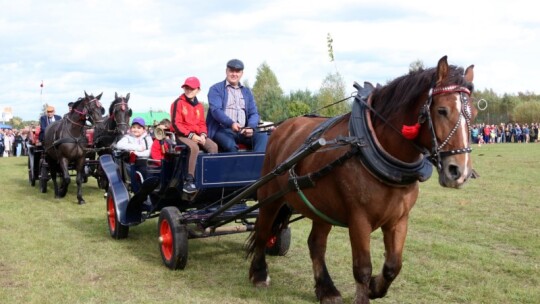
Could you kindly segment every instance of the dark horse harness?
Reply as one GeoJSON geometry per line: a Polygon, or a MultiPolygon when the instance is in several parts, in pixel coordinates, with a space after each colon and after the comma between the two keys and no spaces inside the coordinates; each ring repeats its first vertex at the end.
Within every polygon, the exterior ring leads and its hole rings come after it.
{"type": "MultiPolygon", "coordinates": [[[[61,133],[68,121],[75,125],[79,126],[83,130],[88,116],[88,112],[85,105],[82,112],[75,108],[72,109],[72,112],[79,114],[78,122],[73,120],[67,115],[61,121],[61,126],[55,131],[53,139],[53,144],[46,150],[53,148],[57,151],[58,146],[65,143],[71,143],[75,144],[80,147],[84,150],[88,141],[83,131],[80,135],[76,137],[72,135],[68,128],[67,130],[69,137],[61,137],[61,133]]],[[[97,98],[95,98],[87,102],[89,103],[96,102],[98,108],[100,108],[101,104],[97,98]]],[[[102,121],[98,121],[98,123],[102,121]]]]}
{"type": "MultiPolygon", "coordinates": [[[[346,227],[346,225],[327,216],[315,208],[304,195],[301,189],[315,186],[315,181],[329,173],[335,166],[340,165],[353,156],[357,156],[368,171],[381,182],[395,187],[406,186],[419,181],[424,182],[432,176],[432,163],[440,171],[442,167],[442,158],[452,155],[472,152],[472,148],[468,147],[452,150],[442,151],[456,131],[461,123],[461,119],[465,119],[470,132],[471,126],[470,120],[472,113],[469,102],[470,91],[466,88],[457,85],[430,89],[427,101],[423,104],[419,117],[419,123],[421,124],[427,121],[432,139],[432,148],[429,154],[425,148],[417,147],[423,154],[418,161],[411,163],[406,163],[395,158],[389,154],[380,146],[372,129],[369,113],[379,114],[371,107],[369,97],[373,89],[371,84],[365,82],[365,88],[357,84],[358,92],[353,103],[349,124],[350,137],[339,136],[329,143],[336,145],[351,145],[352,149],[334,161],[318,171],[299,177],[294,170],[294,165],[289,171],[289,184],[287,188],[271,196],[267,200],[273,200],[295,189],[309,209],[321,218],[334,225],[346,227]],[[430,112],[434,95],[459,92],[462,108],[457,122],[446,138],[445,138],[439,146],[430,112]]],[[[344,119],[345,115],[331,118],[319,125],[308,137],[306,142],[296,151],[300,151],[319,138],[329,129],[344,119]]]]}

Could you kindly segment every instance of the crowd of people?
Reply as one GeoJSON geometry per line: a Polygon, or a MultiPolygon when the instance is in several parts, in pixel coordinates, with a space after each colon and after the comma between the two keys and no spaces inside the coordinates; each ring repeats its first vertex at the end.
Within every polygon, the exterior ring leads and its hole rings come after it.
{"type": "Polygon", "coordinates": [[[533,143],[538,142],[538,132],[539,123],[524,124],[514,123],[501,123],[497,125],[493,124],[477,124],[472,126],[471,131],[471,138],[473,143],[481,145],[482,144],[505,143],[533,143]]]}
{"type": "Polygon", "coordinates": [[[20,130],[16,129],[0,129],[0,157],[14,157],[25,156],[28,154],[27,145],[30,138],[29,134],[31,129],[25,128],[20,130]]]}
{"type": "Polygon", "coordinates": [[[45,130],[47,126],[56,121],[62,119],[62,117],[55,114],[55,108],[49,105],[46,109],[46,114],[40,117],[40,126],[29,125],[21,129],[0,129],[0,157],[13,157],[28,156],[28,145],[34,145],[43,140],[44,132],[39,132],[45,130]]]}

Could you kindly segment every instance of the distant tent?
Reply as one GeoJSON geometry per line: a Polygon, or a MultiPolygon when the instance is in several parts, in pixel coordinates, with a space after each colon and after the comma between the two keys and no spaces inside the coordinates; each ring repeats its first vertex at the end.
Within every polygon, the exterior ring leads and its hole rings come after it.
{"type": "Polygon", "coordinates": [[[133,112],[131,117],[131,121],[132,120],[137,117],[141,117],[144,119],[147,126],[153,126],[158,124],[162,119],[166,118],[170,120],[170,115],[168,112],[158,111],[150,111],[148,112],[133,112]]]}
{"type": "Polygon", "coordinates": [[[0,123],[0,129],[12,129],[12,126],[10,125],[0,123]]]}

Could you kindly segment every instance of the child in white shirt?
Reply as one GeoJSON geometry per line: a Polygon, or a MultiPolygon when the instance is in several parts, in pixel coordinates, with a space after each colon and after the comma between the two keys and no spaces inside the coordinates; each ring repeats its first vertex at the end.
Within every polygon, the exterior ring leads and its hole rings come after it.
{"type": "Polygon", "coordinates": [[[141,157],[149,157],[153,141],[150,135],[146,131],[144,118],[138,117],[133,119],[129,133],[123,136],[122,139],[117,142],[116,147],[118,149],[133,152],[136,156],[141,157]]]}

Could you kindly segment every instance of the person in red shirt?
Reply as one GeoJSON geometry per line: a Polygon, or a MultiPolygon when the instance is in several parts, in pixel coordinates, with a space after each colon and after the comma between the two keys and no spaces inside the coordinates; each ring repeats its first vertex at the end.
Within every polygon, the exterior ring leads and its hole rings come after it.
{"type": "Polygon", "coordinates": [[[183,191],[187,193],[193,193],[197,191],[194,181],[195,168],[197,156],[201,148],[208,153],[218,153],[218,148],[216,143],[207,137],[207,128],[204,113],[204,107],[198,100],[196,96],[200,91],[200,82],[198,78],[194,77],[188,77],[182,86],[184,93],[173,102],[170,109],[172,128],[176,136],[178,142],[184,144],[189,147],[188,173],[184,181],[183,191]]]}
{"type": "MultiPolygon", "coordinates": [[[[151,149],[151,155],[150,153],[151,158],[157,160],[161,160],[163,159],[165,155],[165,150],[166,152],[169,148],[168,140],[170,140],[168,136],[167,135],[167,139],[164,139],[160,140],[156,138],[153,142],[151,149]]],[[[169,131],[171,123],[169,119],[165,118],[159,123],[158,127],[162,127],[165,131],[169,131]]]]}

